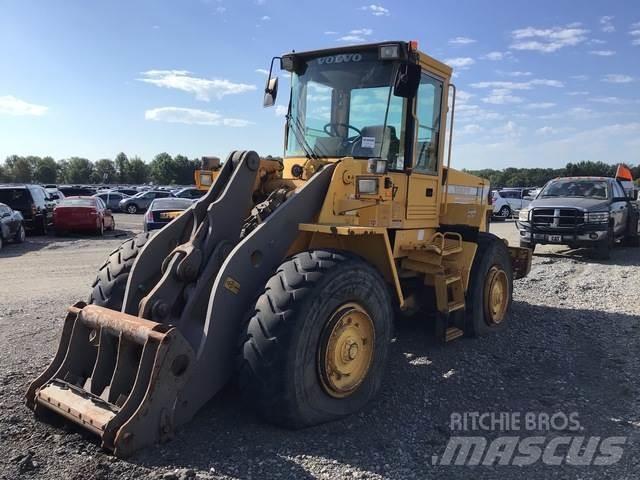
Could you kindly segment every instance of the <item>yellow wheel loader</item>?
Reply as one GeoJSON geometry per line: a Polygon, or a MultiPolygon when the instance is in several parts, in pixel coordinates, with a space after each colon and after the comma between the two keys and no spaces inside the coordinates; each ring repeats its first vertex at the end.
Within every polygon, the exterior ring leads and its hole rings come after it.
{"type": "Polygon", "coordinates": [[[489,185],[486,180],[449,168],[452,135],[445,135],[448,112],[452,126],[456,95],[449,67],[419,51],[415,42],[389,42],[282,55],[273,59],[264,97],[265,107],[275,104],[278,80],[272,73],[275,60],[291,77],[291,93],[286,124],[284,161],[262,160],[252,151],[230,153],[205,196],[154,236],[138,235],[113,252],[100,269],[88,303],[80,302],[68,309],[58,350],[50,366],[28,387],[27,404],[38,413],[55,412],[100,436],[102,445],[120,457],[171,437],[176,428],[186,423],[231,380],[237,381],[250,401],[268,421],[291,427],[309,426],[348,415],[364,407],[380,389],[396,312],[430,312],[442,341],[500,331],[508,320],[514,279],[528,274],[531,258],[530,250],[512,247],[488,232],[489,185]]]}
{"type": "Polygon", "coordinates": [[[201,159],[200,167],[194,170],[194,179],[197,190],[208,191],[215,180],[221,167],[221,163],[219,157],[206,157],[206,156],[201,159]]]}

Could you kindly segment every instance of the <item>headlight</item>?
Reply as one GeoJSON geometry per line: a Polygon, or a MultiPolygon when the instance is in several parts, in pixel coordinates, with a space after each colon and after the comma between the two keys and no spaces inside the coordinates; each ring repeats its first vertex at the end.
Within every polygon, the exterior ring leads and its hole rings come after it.
{"type": "Polygon", "coordinates": [[[585,216],[586,216],[586,222],[589,223],[608,223],[609,219],[609,213],[610,212],[607,211],[603,212],[587,212],[585,216]]]}
{"type": "Polygon", "coordinates": [[[363,194],[370,195],[378,193],[378,179],[374,177],[374,178],[367,177],[361,178],[363,177],[357,179],[357,194],[363,194]]]}
{"type": "Polygon", "coordinates": [[[519,211],[519,216],[518,214],[519,221],[528,222],[529,220],[529,215],[530,209],[526,208],[524,208],[519,211]]]}

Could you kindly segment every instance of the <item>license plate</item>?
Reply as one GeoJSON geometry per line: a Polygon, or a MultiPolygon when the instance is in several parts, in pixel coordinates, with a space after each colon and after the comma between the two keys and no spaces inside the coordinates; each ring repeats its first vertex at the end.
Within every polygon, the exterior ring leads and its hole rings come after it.
{"type": "Polygon", "coordinates": [[[549,235],[548,237],[548,241],[550,242],[557,243],[561,243],[562,241],[562,236],[560,235],[549,235]]]}
{"type": "Polygon", "coordinates": [[[160,218],[163,219],[171,219],[175,218],[181,214],[183,212],[178,211],[176,212],[161,212],[160,214],[160,218]]]}

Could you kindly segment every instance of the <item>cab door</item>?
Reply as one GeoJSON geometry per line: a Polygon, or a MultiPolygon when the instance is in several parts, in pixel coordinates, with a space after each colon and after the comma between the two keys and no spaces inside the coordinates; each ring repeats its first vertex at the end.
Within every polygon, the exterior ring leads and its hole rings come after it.
{"type": "Polygon", "coordinates": [[[629,203],[623,188],[619,185],[617,181],[613,181],[612,184],[614,201],[611,206],[611,212],[614,220],[614,231],[616,236],[625,234],[628,222],[629,208],[629,203]]]}
{"type": "Polygon", "coordinates": [[[421,226],[430,227],[437,227],[439,222],[439,215],[441,188],[439,172],[441,165],[441,151],[443,143],[440,133],[443,122],[443,80],[423,72],[414,104],[413,115],[414,132],[413,153],[413,167],[408,182],[408,194],[406,216],[407,220],[420,220],[421,226]]]}

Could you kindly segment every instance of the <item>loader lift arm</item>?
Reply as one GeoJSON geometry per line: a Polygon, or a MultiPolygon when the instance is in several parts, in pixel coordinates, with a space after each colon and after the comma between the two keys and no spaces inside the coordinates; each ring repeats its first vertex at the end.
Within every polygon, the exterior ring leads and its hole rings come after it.
{"type": "Polygon", "coordinates": [[[170,438],[175,428],[188,421],[228,380],[232,371],[232,353],[247,306],[281,261],[298,234],[298,224],[312,222],[321,208],[335,165],[328,165],[292,194],[288,200],[245,238],[240,239],[242,224],[249,207],[260,160],[255,151],[231,153],[210,191],[166,228],[150,239],[139,254],[129,278],[122,313],[81,302],[70,308],[66,318],[61,341],[53,363],[29,386],[26,403],[34,410],[47,409],[55,411],[100,436],[104,447],[122,458],[147,445],[170,438]]]}

